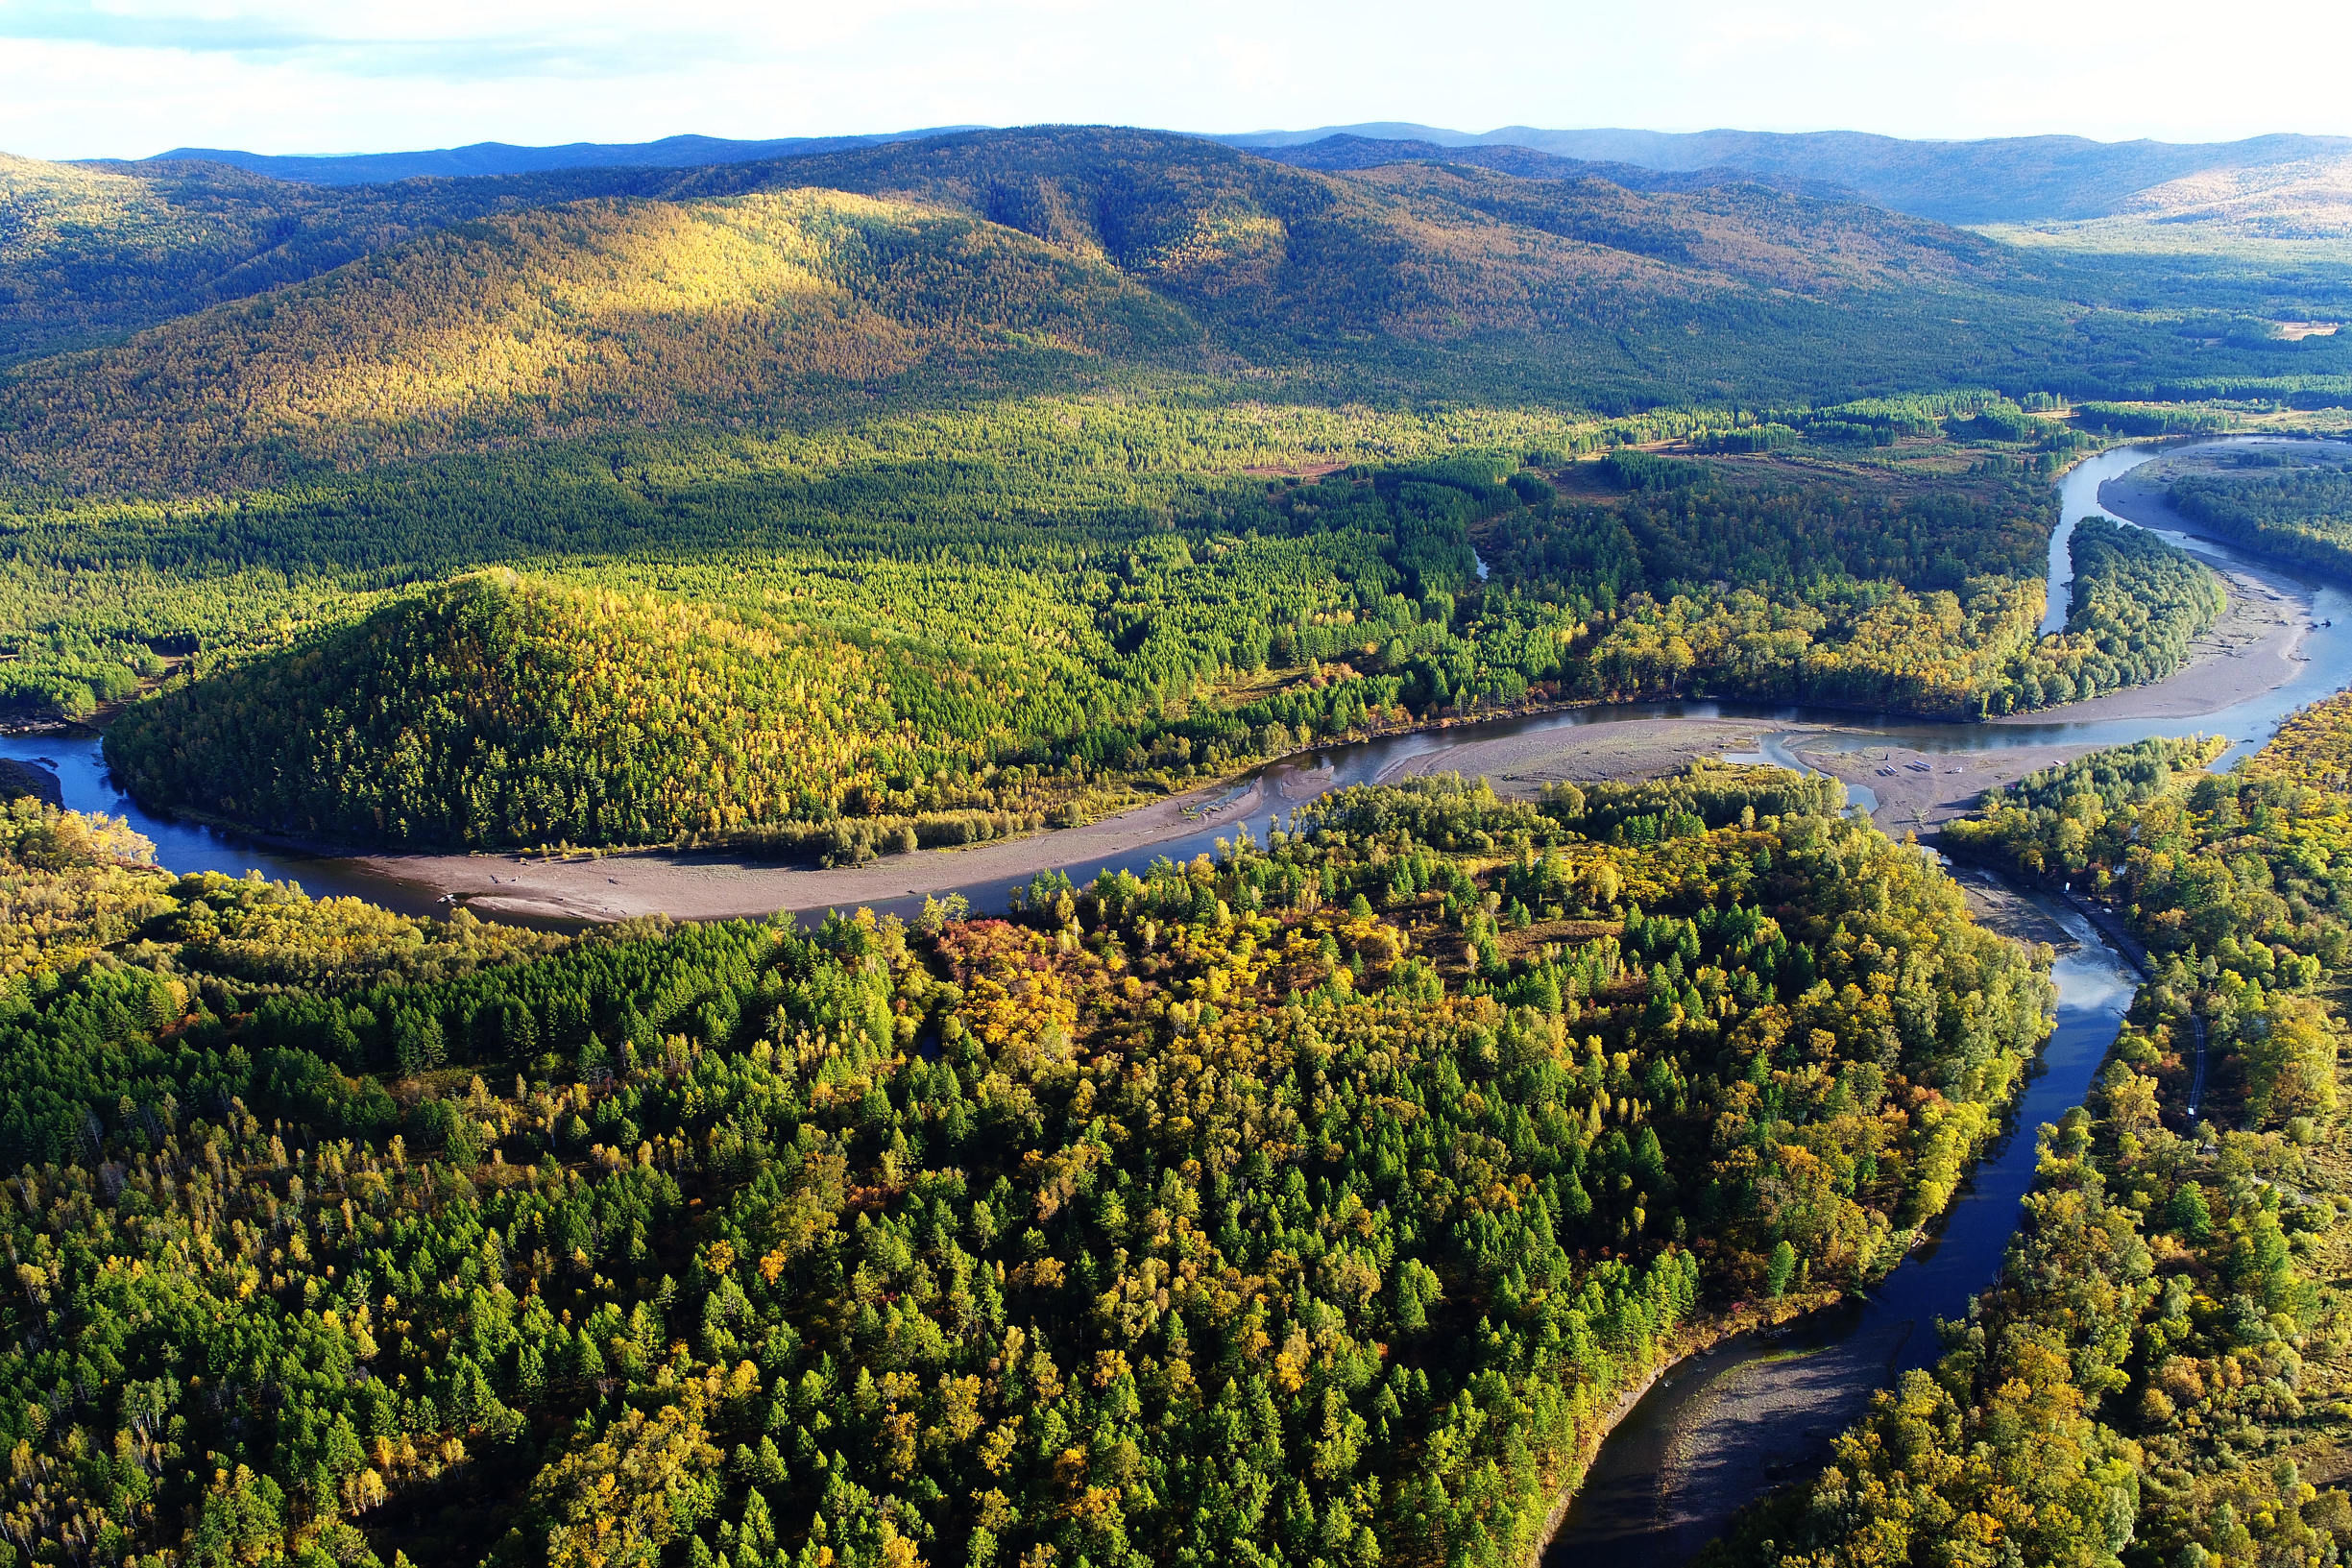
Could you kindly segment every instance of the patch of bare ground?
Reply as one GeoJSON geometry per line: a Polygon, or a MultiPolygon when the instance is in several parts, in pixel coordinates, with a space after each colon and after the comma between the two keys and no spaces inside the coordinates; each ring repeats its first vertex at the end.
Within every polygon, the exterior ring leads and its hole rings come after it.
{"type": "Polygon", "coordinates": [[[361,856],[357,864],[441,894],[481,914],[530,920],[606,922],[654,914],[699,920],[765,916],[780,910],[847,909],[983,882],[1023,879],[1044,866],[1115,861],[1142,849],[1287,805],[1273,786],[1213,784],[1086,825],[1045,834],[893,856],[856,868],[808,869],[748,861],[722,852],[685,854],[664,851],[573,858],[431,854],[361,856]]]}
{"type": "Polygon", "coordinates": [[[1405,759],[1384,770],[1378,780],[1385,784],[1408,777],[1452,772],[1488,779],[1499,793],[1532,797],[1547,783],[1654,779],[1696,759],[1754,749],[1766,727],[1758,721],[1720,719],[1657,719],[1585,725],[1469,741],[1438,752],[1405,759]]]}
{"type": "Polygon", "coordinates": [[[1974,918],[1979,925],[2012,938],[2048,945],[2064,953],[2080,946],[2067,929],[2042,908],[1981,869],[1962,867],[1953,875],[1974,918]]]}
{"type": "Polygon", "coordinates": [[[1871,815],[1881,831],[1897,837],[1909,831],[1927,838],[1945,823],[1973,810],[1986,788],[2013,784],[2030,772],[2077,758],[2097,748],[2086,743],[2029,746],[1960,755],[1924,751],[1874,740],[1858,744],[1855,736],[1834,731],[1790,736],[1787,743],[1799,760],[1813,768],[1870,790],[1878,802],[1871,815]]]}
{"type": "Polygon", "coordinates": [[[1271,464],[1245,466],[1239,471],[1246,475],[1264,478],[1283,478],[1311,479],[1320,478],[1350,466],[1348,462],[1341,460],[1288,464],[1271,464]]]}

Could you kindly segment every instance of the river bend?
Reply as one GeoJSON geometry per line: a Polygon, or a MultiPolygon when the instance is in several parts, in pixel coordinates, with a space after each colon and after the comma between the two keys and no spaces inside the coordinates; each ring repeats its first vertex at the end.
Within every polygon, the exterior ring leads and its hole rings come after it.
{"type": "MultiPolygon", "coordinates": [[[[1980,1165],[1933,1236],[1865,1298],[1778,1337],[1743,1336],[1685,1363],[1659,1381],[1609,1436],[1544,1559],[1558,1568],[1655,1567],[1686,1559],[1744,1504],[1819,1465],[1829,1442],[1897,1372],[1935,1359],[1937,1317],[1955,1318],[1996,1275],[2035,1168],[2034,1129],[2079,1103],[2115,1036],[2137,981],[2127,963],[2073,910],[2044,902],[2042,909],[2074,939],[2053,970],[2059,995],[2054,1032],[2015,1113],[2015,1129],[1980,1165]]],[[[1952,755],[2054,743],[2121,745],[2165,729],[2226,734],[2238,752],[2264,742],[2286,715],[2337,690],[2352,668],[2352,599],[2340,588],[2267,563],[2251,563],[2219,543],[2157,529],[2164,537],[2225,567],[2291,583],[2313,595],[2313,620],[2302,672],[2278,688],[2194,720],[2034,718],[1992,724],[1938,724],[1788,705],[1689,701],[1588,708],[1337,745],[1273,762],[1218,796],[1187,830],[1128,853],[1059,865],[1055,834],[1034,838],[1035,858],[1020,877],[971,882],[958,889],[980,909],[995,909],[1033,869],[1057,868],[1085,879],[1105,863],[1141,872],[1162,855],[1184,860],[1237,832],[1231,808],[1245,802],[1282,813],[1333,789],[1396,776],[1417,760],[1496,736],[1665,718],[1726,717],[1845,732],[1839,744],[1888,744],[1952,755]]],[[[111,783],[92,737],[0,736],[0,754],[52,770],[68,808],[120,816],[156,842],[159,862],[176,871],[212,870],[297,880],[316,895],[351,894],[414,914],[447,905],[430,888],[360,859],[287,853],[145,811],[111,783]]],[[[2095,513],[2126,522],[2099,503],[2099,486],[2170,448],[2119,447],[2074,468],[2062,482],[2062,521],[2050,543],[2049,631],[2064,624],[2072,574],[2067,546],[2074,519],[2095,513]]],[[[1766,736],[1764,760],[1796,764],[1782,736],[1766,736]]],[[[876,903],[902,911],[921,901],[910,897],[876,903]]]]}

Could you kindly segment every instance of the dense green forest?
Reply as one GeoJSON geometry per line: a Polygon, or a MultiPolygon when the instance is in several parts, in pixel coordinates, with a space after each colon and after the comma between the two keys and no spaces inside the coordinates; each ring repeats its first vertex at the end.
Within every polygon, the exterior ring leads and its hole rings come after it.
{"type": "MultiPolygon", "coordinates": [[[[1227,486],[1211,515],[1188,527],[1106,517],[1089,537],[1067,518],[1048,536],[946,523],[821,534],[800,517],[780,519],[775,551],[739,524],[678,506],[654,516],[687,541],[738,527],[719,561],[556,561],[546,577],[497,571],[395,598],[361,619],[297,639],[286,650],[197,663],[111,728],[107,754],[131,789],[156,807],[346,842],[515,846],[726,840],[832,860],[994,836],[1096,813],[1176,783],[1333,737],[1533,702],[1719,693],[1976,717],[2083,696],[2169,671],[2219,603],[2212,574],[2145,534],[2078,532],[2076,607],[2066,635],[2038,642],[2047,491],[2025,474],[1911,484],[1760,471],[1625,452],[1596,467],[1616,488],[1600,501],[1563,495],[1553,481],[1565,471],[1490,454],[1409,468],[1348,468],[1314,483],[1227,486]]],[[[49,667],[29,661],[14,678],[36,691],[49,667]]]]}
{"type": "Polygon", "coordinates": [[[18,801],[0,821],[10,953],[0,1009],[8,1276],[0,1374],[8,1560],[191,1564],[652,1562],[759,1564],[1520,1562],[1615,1394],[1690,1335],[1869,1280],[1947,1200],[2046,1030],[2047,957],[1977,929],[1934,865],[1838,811],[1837,785],[1767,770],[1703,769],[1660,784],[1564,789],[1533,807],[1445,779],[1329,798],[1286,832],[1149,874],[1036,881],[1006,922],[935,907],[917,922],[627,927],[573,938],[408,919],[256,880],[158,873],[122,830],[18,801]]]}
{"type": "Polygon", "coordinates": [[[2152,374],[2324,382],[2346,345],[2079,306],[1998,244],[1879,209],[1737,185],[1669,194],[1414,164],[1335,178],[1180,136],[1065,128],[951,136],[770,163],[287,190],[231,170],[9,167],[7,252],[31,341],[145,326],[121,342],[27,360],[0,378],[0,697],[12,714],[88,718],[163,688],[115,727],[109,752],[144,799],[173,809],[341,841],[510,846],[734,840],[835,861],[1067,822],[1309,741],[1534,702],[1714,692],[1968,718],[2069,701],[2165,671],[2210,616],[2211,580],[2135,543],[2094,554],[2066,637],[2036,640],[2046,478],[2122,418],[2235,419],[2061,399],[2071,390],[2145,397],[2152,374]],[[1625,455],[1572,472],[1580,455],[1670,439],[1726,463],[1625,455]],[[179,258],[133,296],[107,281],[159,248],[179,258]]]}
{"type": "MultiPolygon", "coordinates": [[[[1039,239],[1064,256],[1133,281],[1188,317],[1219,350],[1330,396],[1474,397],[1509,404],[1532,397],[1608,408],[1714,398],[1819,399],[1997,380],[2013,393],[2047,388],[2089,397],[2181,397],[2184,385],[2317,389],[2352,367],[2352,346],[2326,337],[2280,338],[2260,290],[2184,292],[2158,267],[2089,269],[1855,202],[1816,201],[1737,183],[1689,193],[1636,192],[1600,181],[1535,181],[1467,167],[1409,164],[1342,176],[1290,168],[1200,138],[1102,127],[1054,127],[943,136],[836,154],[690,170],[618,169],[340,188],[283,183],[217,165],[69,166],[8,159],[0,174],[0,357],[107,338],[275,291],[301,310],[334,294],[362,301],[385,278],[454,247],[494,277],[499,251],[545,220],[521,215],[571,210],[593,229],[614,202],[639,212],[718,213],[740,200],[847,192],[1039,239]]],[[[353,367],[332,355],[316,372],[247,385],[245,406],[289,441],[314,442],[301,410],[346,394],[353,367]]],[[[111,351],[115,364],[170,368],[167,398],[239,367],[216,326],[111,351]]],[[[971,326],[920,315],[902,323],[919,333],[971,326]]],[[[2300,308],[2307,279],[2282,278],[2272,292],[2300,308]]],[[[562,263],[542,277],[559,297],[578,272],[562,263]]],[[[674,230],[665,220],[638,237],[658,249],[674,230]]],[[[248,311],[216,316],[232,338],[248,311]]],[[[577,259],[602,271],[594,240],[577,259]]]]}
{"type": "Polygon", "coordinates": [[[2046,1130],[2038,1186],[2000,1283],[1948,1337],[1949,1354],[1932,1373],[1913,1373],[1838,1443],[1829,1471],[1752,1514],[1714,1561],[1821,1565],[2022,1561],[2087,1564],[2323,1564],[2352,1548],[2352,1501],[2338,1456],[2352,1428],[2352,1303],[2342,1285],[2352,1240],[2352,1167],[2339,1143],[2347,882],[2352,882],[2352,698],[2340,697],[2303,714],[2235,772],[2203,774],[2219,742],[2152,740],[2033,776],[1990,799],[1984,816],[1946,830],[1957,847],[2095,890],[2147,946],[2149,976],[2087,1108],[2046,1130]],[[2185,1114],[2201,1056],[2209,1062],[2201,1115],[2185,1114]]]}
{"type": "Polygon", "coordinates": [[[2200,530],[2282,561],[2313,567],[2339,578],[2352,573],[2352,472],[2332,463],[2276,469],[2253,468],[2243,472],[2199,473],[2180,476],[2169,489],[2170,504],[2200,530]]]}
{"type": "MultiPolygon", "coordinates": [[[[1524,1563],[1618,1397],[1678,1353],[1869,1285],[1949,1202],[2048,1033],[2049,954],[1980,929],[1936,863],[1846,814],[1833,781],[1702,764],[1660,784],[1563,786],[1529,804],[1451,778],[1340,793],[1182,866],[1030,883],[1007,911],[537,933],[160,869],[125,826],[14,800],[0,809],[1,1568],[851,1568],[1524,1563]]],[[[1058,127],[954,136],[769,163],[321,189],[217,169],[0,164],[0,711],[104,722],[107,760],[146,805],[332,842],[481,847],[713,843],[839,863],[1064,824],[1320,741],[1551,703],[1720,694],[1969,719],[2080,699],[2172,670],[2222,606],[2214,575],[2147,534],[2082,521],[2066,630],[2038,638],[2056,470],[2105,441],[2343,406],[2352,338],[2282,335],[2261,312],[2190,308],[2143,268],[2063,265],[1932,223],[1738,184],[1665,193],[1417,163],[1328,176],[1180,136],[1058,127]]],[[[2348,723],[2321,713],[2219,783],[2203,743],[2148,743],[1999,793],[1952,845],[2084,885],[2143,931],[2158,970],[2090,1120],[2058,1133],[2022,1261],[1930,1383],[1910,1382],[1740,1554],[1823,1560],[2144,1561],[2316,1560],[2352,1508],[2279,1465],[2338,1411],[2336,1080],[2348,723]],[[2169,1128],[2196,1040],[2213,1049],[2208,1125],[2169,1128]]]]}

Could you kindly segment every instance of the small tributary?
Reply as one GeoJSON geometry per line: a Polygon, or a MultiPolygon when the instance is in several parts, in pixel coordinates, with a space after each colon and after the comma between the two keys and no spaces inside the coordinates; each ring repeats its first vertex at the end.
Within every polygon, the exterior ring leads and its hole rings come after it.
{"type": "Polygon", "coordinates": [[[1656,1567],[1685,1560],[1715,1535],[1741,1506],[1821,1466],[1831,1441],[1901,1370],[1930,1364],[1941,1352],[1935,1320],[1964,1317],[1972,1297],[1995,1278],[2036,1168],[2036,1129],[2080,1103],[2125,1014],[2137,983],[2137,974],[2073,909],[2036,901],[2078,944],[2052,966],[2058,1000],[2054,1030],[2015,1109],[2014,1127],[1981,1162],[1936,1231],[1864,1298],[1779,1334],[1744,1334],[1682,1363],[1654,1386],[1606,1439],[1543,1561],[1558,1568],[1656,1567]]]}

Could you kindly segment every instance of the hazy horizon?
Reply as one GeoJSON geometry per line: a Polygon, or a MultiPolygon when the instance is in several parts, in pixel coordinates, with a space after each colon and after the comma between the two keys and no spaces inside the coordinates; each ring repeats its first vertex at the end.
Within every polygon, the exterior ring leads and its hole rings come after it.
{"type": "Polygon", "coordinates": [[[2313,2],[2269,8],[2259,36],[2150,25],[2146,9],[2102,0],[2058,8],[2002,0],[1958,14],[1840,14],[1812,7],[1692,0],[1630,15],[1613,7],[1485,0],[1434,27],[1419,9],[1377,0],[1335,29],[1321,8],[1295,2],[1128,9],[1086,0],[1031,0],[1009,9],[963,0],[889,0],[857,9],[696,0],[655,15],[611,1],[461,6],[436,0],[399,11],[277,0],[0,0],[0,148],[40,158],[136,157],[185,145],[291,157],[450,148],[493,140],[526,146],[649,141],[681,132],[741,140],[851,133],[846,127],[1094,123],[1213,129],[1211,134],[1390,120],[1418,124],[1784,132],[1840,128],[1909,139],[1965,140],[2037,134],[2194,142],[2351,132],[2340,95],[2296,89],[2306,78],[2275,46],[2292,37],[2295,60],[2341,59],[2352,42],[2352,15],[2313,2]]]}
{"type": "Polygon", "coordinates": [[[2031,132],[1972,137],[1905,136],[1855,125],[1825,125],[1790,130],[1727,124],[1691,127],[1642,125],[1540,125],[1517,121],[1479,130],[1389,119],[1310,126],[1267,126],[1237,130],[1131,124],[1127,122],[1024,121],[996,125],[967,124],[785,133],[769,135],[721,136],[691,128],[643,137],[591,135],[557,141],[488,137],[428,145],[282,150],[182,141],[124,159],[117,155],[77,155],[57,160],[140,160],[185,150],[233,152],[261,157],[321,160],[460,151],[486,146],[549,150],[576,147],[644,146],[686,140],[705,140],[739,144],[809,139],[911,136],[1092,123],[1234,142],[1262,138],[1295,144],[1328,135],[1355,134],[1376,139],[1410,139],[1425,132],[1459,138],[1464,146],[1505,139],[1509,133],[1684,136],[1722,134],[1808,135],[1855,135],[1907,141],[1954,144],[2047,138],[2078,139],[2110,146],[2143,141],[2172,145],[2220,145],[2286,136],[2352,140],[2352,132],[2268,131],[2184,143],[2166,137],[2096,137],[2069,132],[2031,132]]]}

